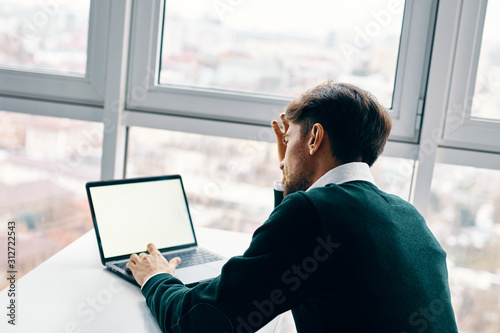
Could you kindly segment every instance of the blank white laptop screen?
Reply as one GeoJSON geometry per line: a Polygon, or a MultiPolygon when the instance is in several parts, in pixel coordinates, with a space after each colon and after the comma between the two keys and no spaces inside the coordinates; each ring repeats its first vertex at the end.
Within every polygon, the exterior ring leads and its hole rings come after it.
{"type": "Polygon", "coordinates": [[[169,179],[145,182],[131,183],[92,187],[90,189],[96,219],[98,226],[104,257],[107,258],[145,251],[148,243],[153,243],[159,248],[163,248],[194,243],[195,241],[180,179],[169,179]]]}

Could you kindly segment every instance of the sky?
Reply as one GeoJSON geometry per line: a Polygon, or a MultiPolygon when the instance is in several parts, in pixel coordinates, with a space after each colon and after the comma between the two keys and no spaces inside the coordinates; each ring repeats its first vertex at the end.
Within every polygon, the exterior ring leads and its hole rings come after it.
{"type": "Polygon", "coordinates": [[[230,28],[267,32],[271,31],[281,33],[297,33],[313,35],[324,34],[332,30],[343,30],[354,25],[362,28],[368,22],[375,19],[371,12],[388,11],[388,4],[394,2],[399,10],[388,16],[392,28],[400,30],[401,26],[398,19],[403,12],[404,0],[354,0],[350,1],[340,0],[314,0],[295,2],[284,0],[201,0],[167,0],[165,9],[169,10],[169,6],[183,17],[196,20],[204,16],[208,16],[215,19],[219,19],[230,28]]]}

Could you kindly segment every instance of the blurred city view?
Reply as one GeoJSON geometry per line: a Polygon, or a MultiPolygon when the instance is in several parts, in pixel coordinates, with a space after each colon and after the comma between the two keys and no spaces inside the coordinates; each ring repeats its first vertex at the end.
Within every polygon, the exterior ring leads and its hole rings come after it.
{"type": "MultiPolygon", "coordinates": [[[[92,228],[92,223],[84,186],[87,181],[100,179],[100,162],[102,151],[102,124],[65,119],[4,112],[0,112],[0,222],[0,249],[7,249],[7,221],[16,221],[16,246],[18,277],[22,276],[92,228]]],[[[6,264],[4,257],[0,263],[0,277],[4,276],[6,264]]],[[[0,284],[0,289],[6,286],[8,281],[2,278],[0,284]]]]}
{"type": "Polygon", "coordinates": [[[391,108],[405,0],[390,1],[380,0],[363,1],[315,0],[304,2],[292,2],[284,0],[270,1],[260,0],[235,2],[194,0],[188,2],[180,0],[167,0],[165,6],[161,59],[160,84],[167,84],[202,87],[295,97],[307,89],[327,80],[332,80],[357,84],[370,91],[387,107],[391,108]],[[311,7],[324,9],[311,12],[311,7]]]}
{"type": "Polygon", "coordinates": [[[83,76],[86,71],[90,0],[65,1],[19,0],[0,0],[0,7],[0,58],[0,66],[9,69],[19,69],[46,72],[71,73],[75,75],[83,76]]]}
{"type": "Polygon", "coordinates": [[[498,19],[500,15],[500,1],[496,0],[489,0],[487,4],[487,10],[482,39],[474,97],[472,101],[472,116],[484,120],[491,120],[500,121],[500,37],[498,33],[500,26],[498,19]]]}
{"type": "Polygon", "coordinates": [[[460,332],[480,332],[491,333],[498,332],[500,324],[500,170],[480,169],[469,167],[441,164],[437,164],[434,172],[429,210],[427,220],[430,228],[447,253],[448,272],[455,314],[457,318],[460,332]]]}
{"type": "MultiPolygon", "coordinates": [[[[328,79],[353,83],[372,92],[387,107],[391,106],[403,13],[404,1],[396,2],[396,10],[389,10],[388,1],[338,1],[316,0],[299,4],[295,2],[168,0],[166,4],[162,40],[160,84],[295,97],[308,88],[328,79]],[[310,6],[331,9],[310,14],[310,6]]],[[[16,220],[18,277],[27,273],[92,228],[92,223],[84,186],[85,182],[100,179],[103,124],[73,120],[0,111],[0,249],[6,249],[7,221],[16,220]]],[[[126,177],[160,175],[178,173],[182,175],[195,225],[251,233],[263,223],[273,209],[272,184],[281,178],[275,144],[263,142],[144,128],[134,127],[129,129],[126,177]]],[[[435,167],[427,223],[446,251],[453,302],[460,332],[497,333],[500,322],[500,171],[440,164],[435,167]]],[[[85,75],[90,0],[64,2],[52,7],[39,0],[0,0],[0,68],[85,75]]],[[[476,84],[476,98],[472,114],[477,118],[499,120],[500,100],[498,78],[500,41],[488,15],[485,29],[490,37],[482,45],[478,79],[487,84],[476,84]]],[[[377,185],[383,190],[409,200],[414,160],[382,156],[372,169],[377,185]]],[[[4,257],[0,261],[0,290],[6,286],[6,263],[4,257]]],[[[283,332],[294,332],[293,325],[285,324],[283,332]]],[[[488,6],[498,6],[499,1],[490,0],[488,6]]]]}

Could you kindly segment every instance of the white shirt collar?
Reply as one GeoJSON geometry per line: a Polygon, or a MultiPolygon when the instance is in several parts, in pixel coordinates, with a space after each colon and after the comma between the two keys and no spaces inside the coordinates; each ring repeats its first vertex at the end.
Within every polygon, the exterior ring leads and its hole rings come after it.
{"type": "Polygon", "coordinates": [[[366,181],[375,184],[374,180],[369,168],[368,164],[361,162],[352,162],[350,163],[343,164],[332,169],[326,173],[321,177],[312,185],[306,190],[308,191],[317,187],[322,187],[328,184],[340,184],[352,181],[366,181]]]}

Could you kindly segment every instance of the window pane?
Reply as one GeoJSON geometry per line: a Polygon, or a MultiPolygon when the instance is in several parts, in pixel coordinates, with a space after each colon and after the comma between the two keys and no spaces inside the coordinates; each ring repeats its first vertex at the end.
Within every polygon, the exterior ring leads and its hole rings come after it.
{"type": "Polygon", "coordinates": [[[382,190],[388,193],[397,195],[405,200],[409,200],[412,176],[414,171],[414,160],[409,159],[381,156],[380,156],[374,164],[371,169],[376,185],[382,190]]]}
{"type": "Polygon", "coordinates": [[[474,95],[472,106],[472,117],[485,119],[500,120],[500,37],[498,33],[500,29],[500,23],[498,19],[500,16],[500,0],[488,0],[487,9],[483,34],[474,95]]]}
{"type": "Polygon", "coordinates": [[[432,187],[431,202],[428,221],[429,226],[447,253],[449,276],[453,304],[460,332],[479,332],[490,333],[497,332],[500,324],[500,171],[442,164],[438,164],[435,168],[432,187]]]}
{"type": "Polygon", "coordinates": [[[22,0],[0,0],[0,46],[0,66],[28,70],[84,74],[86,73],[87,47],[89,20],[90,0],[56,1],[22,0]]]}
{"type": "Polygon", "coordinates": [[[127,160],[127,177],[178,174],[182,175],[193,221],[197,225],[251,233],[264,222],[272,211],[274,206],[273,181],[281,179],[281,172],[277,158],[276,146],[273,144],[249,140],[235,139],[136,127],[131,127],[129,133],[127,160]]]}
{"type": "MultiPolygon", "coordinates": [[[[92,228],[92,221],[85,191],[85,182],[99,179],[103,124],[6,112],[0,112],[0,198],[0,248],[7,249],[7,221],[16,221],[17,270],[19,277],[27,273],[84,233],[92,228]]],[[[4,276],[7,262],[2,259],[0,263],[0,277],[4,276]]],[[[9,282],[5,279],[0,279],[0,291],[9,282]]]]}
{"type": "Polygon", "coordinates": [[[387,107],[391,106],[405,1],[365,0],[350,1],[332,0],[317,0],[302,2],[256,0],[252,1],[237,1],[167,0],[165,7],[160,77],[160,83],[252,92],[294,97],[309,88],[329,79],[357,84],[370,91],[387,107]]]}

